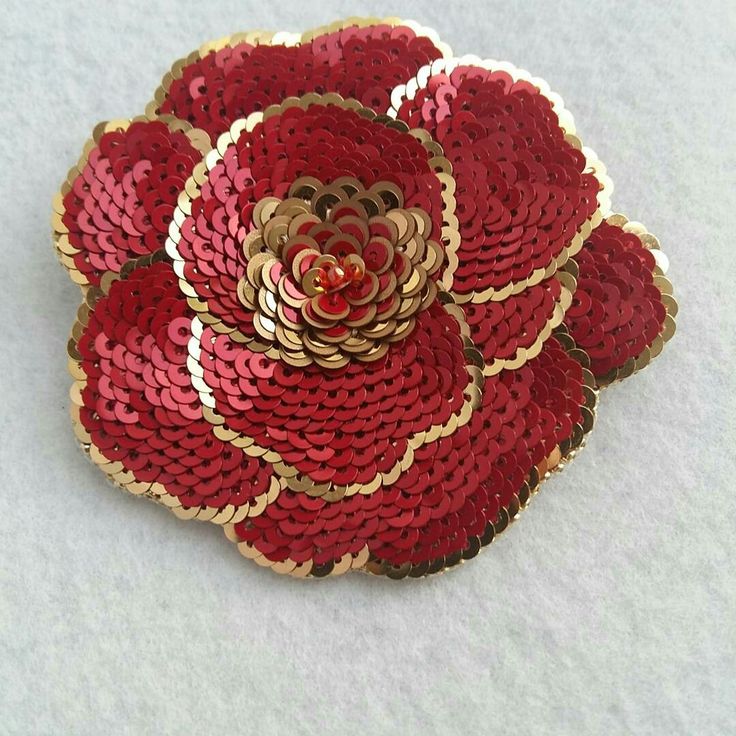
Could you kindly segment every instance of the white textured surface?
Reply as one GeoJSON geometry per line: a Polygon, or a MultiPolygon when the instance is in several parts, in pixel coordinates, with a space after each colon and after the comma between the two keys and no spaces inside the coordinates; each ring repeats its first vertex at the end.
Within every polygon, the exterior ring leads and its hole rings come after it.
{"type": "Polygon", "coordinates": [[[578,2],[494,3],[344,2],[12,2],[2,1],[0,238],[3,268],[0,540],[0,734],[370,733],[727,734],[736,730],[736,614],[734,463],[735,228],[734,83],[736,16],[733,3],[578,2]],[[437,28],[455,51],[507,59],[545,78],[565,97],[584,139],[607,163],[616,184],[615,206],[660,235],[682,309],[676,337],[651,369],[602,395],[597,431],[571,468],[548,484],[519,523],[474,562],[446,576],[401,584],[357,575],[309,584],[280,578],[245,561],[214,526],[177,521],[164,510],[112,490],[78,451],[68,425],[65,343],[80,295],[55,262],[49,236],[50,199],[97,120],[139,113],[171,62],[210,38],[258,27],[298,30],[366,12],[403,15],[437,28]]]}

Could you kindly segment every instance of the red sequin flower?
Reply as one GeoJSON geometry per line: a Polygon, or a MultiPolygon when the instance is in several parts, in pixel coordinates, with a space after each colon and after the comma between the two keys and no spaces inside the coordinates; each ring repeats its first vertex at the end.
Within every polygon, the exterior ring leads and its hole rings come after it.
{"type": "Polygon", "coordinates": [[[545,83],[508,64],[467,57],[456,59],[434,33],[409,21],[352,20],[304,34],[241,34],[208,45],[173,66],[143,117],[100,124],[54,202],[55,243],[60,259],[85,295],[69,345],[75,430],[86,451],[117,485],[166,505],[178,516],[220,523],[244,555],[280,572],[318,576],[358,569],[397,577],[426,575],[472,557],[510,523],[547,476],[571,459],[592,427],[598,388],[648,364],[672,334],[676,308],[657,241],[640,225],[610,211],[611,184],[599,159],[576,138],[572,116],[545,83]]]}

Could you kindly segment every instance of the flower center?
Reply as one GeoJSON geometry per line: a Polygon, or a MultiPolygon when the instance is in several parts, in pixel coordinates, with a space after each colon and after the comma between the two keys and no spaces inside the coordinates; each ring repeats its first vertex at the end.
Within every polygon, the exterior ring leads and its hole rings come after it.
{"type": "Polygon", "coordinates": [[[253,350],[271,351],[296,366],[315,362],[324,367],[341,367],[351,360],[372,361],[384,356],[389,344],[405,338],[413,329],[417,312],[430,306],[438,291],[433,275],[437,274],[445,255],[440,245],[430,238],[433,222],[421,208],[404,209],[402,192],[391,182],[381,182],[366,190],[356,179],[344,178],[328,186],[306,176],[292,184],[289,198],[282,201],[272,196],[259,201],[253,211],[253,227],[243,245],[247,266],[238,286],[238,299],[254,313],[252,325],[259,336],[253,340],[253,350]]]}
{"type": "Polygon", "coordinates": [[[362,259],[357,254],[350,254],[334,262],[330,261],[317,265],[308,271],[304,278],[305,291],[308,295],[312,290],[316,294],[321,292],[332,293],[339,292],[347,287],[360,285],[366,277],[366,266],[362,259]],[[307,287],[308,283],[312,286],[307,287]]]}

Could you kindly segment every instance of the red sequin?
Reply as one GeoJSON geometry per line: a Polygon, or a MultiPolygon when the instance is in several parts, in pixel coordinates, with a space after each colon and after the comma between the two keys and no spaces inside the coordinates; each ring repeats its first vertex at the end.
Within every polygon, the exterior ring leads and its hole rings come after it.
{"type": "Polygon", "coordinates": [[[216,438],[211,425],[202,419],[202,410],[186,364],[192,314],[179,291],[175,275],[169,263],[158,263],[149,267],[136,269],[127,279],[113,282],[108,294],[98,301],[78,344],[82,368],[87,377],[80,419],[95,445],[109,461],[118,461],[141,482],[160,484],[187,507],[202,505],[220,508],[228,504],[238,506],[267,491],[271,470],[266,463],[246,456],[241,450],[216,438]]]}
{"type": "Polygon", "coordinates": [[[241,43],[211,52],[199,60],[184,67],[179,78],[173,79],[159,112],[173,114],[208,132],[213,142],[233,121],[265,108],[288,97],[298,97],[310,92],[336,92],[346,98],[353,98],[382,114],[390,105],[389,95],[392,89],[410,78],[424,65],[442,55],[429,38],[418,36],[407,26],[374,25],[362,28],[352,27],[317,37],[310,43],[289,47],[241,43]]]}
{"type": "Polygon", "coordinates": [[[201,156],[184,132],[172,132],[163,121],[133,122],[124,130],[106,132],[89,152],[86,162],[63,201],[65,211],[63,217],[71,246],[80,252],[73,257],[75,268],[84,275],[90,284],[98,285],[102,274],[107,271],[118,273],[122,264],[132,258],[151,253],[163,247],[178,195],[201,156]]]}
{"type": "Polygon", "coordinates": [[[629,359],[638,357],[662,331],[667,313],[659,290],[652,280],[655,261],[651,251],[644,247],[636,234],[626,232],[616,225],[602,223],[593,232],[576,258],[580,270],[577,287],[572,304],[566,315],[565,322],[577,343],[588,352],[591,359],[591,369],[596,376],[602,376],[614,369],[622,367],[629,359]]]}

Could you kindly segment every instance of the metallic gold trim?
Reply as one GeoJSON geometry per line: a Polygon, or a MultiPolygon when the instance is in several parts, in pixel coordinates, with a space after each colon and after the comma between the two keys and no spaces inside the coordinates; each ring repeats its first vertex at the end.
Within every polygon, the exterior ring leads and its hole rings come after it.
{"type": "Polygon", "coordinates": [[[198,49],[175,62],[164,76],[160,85],[156,90],[153,99],[146,105],[146,113],[154,115],[164,101],[173,81],[182,77],[184,67],[200,60],[212,51],[216,51],[242,43],[254,45],[278,45],[293,46],[311,42],[315,37],[353,27],[361,28],[373,25],[406,26],[410,28],[419,36],[429,38],[445,59],[453,56],[449,46],[440,40],[438,35],[433,29],[427,28],[411,20],[403,20],[397,17],[378,18],[370,17],[352,17],[300,33],[260,31],[259,30],[234,34],[204,44],[198,49]]]}
{"type": "Polygon", "coordinates": [[[664,346],[673,336],[676,330],[675,318],[678,312],[678,305],[673,295],[673,287],[666,275],[669,265],[669,260],[661,250],[659,240],[647,230],[642,223],[628,220],[624,214],[612,214],[605,220],[608,224],[620,227],[626,232],[631,232],[638,236],[643,246],[651,251],[656,263],[653,273],[654,284],[661,293],[661,298],[667,312],[661,332],[649,347],[645,348],[640,355],[635,358],[631,358],[622,366],[596,378],[599,387],[604,387],[628,377],[640,371],[648,365],[661,353],[664,346]]]}
{"type": "Polygon", "coordinates": [[[346,554],[339,561],[316,566],[311,559],[299,564],[290,558],[280,562],[271,561],[263,555],[252,544],[240,540],[234,528],[234,523],[224,525],[224,531],[227,538],[236,545],[241,555],[256,562],[260,566],[269,568],[276,573],[288,575],[299,578],[319,578],[344,574],[352,570],[363,569],[369,559],[369,552],[367,544],[356,554],[346,554]]]}
{"type": "MultiPolygon", "coordinates": [[[[516,81],[523,80],[535,85],[542,95],[549,99],[558,118],[567,142],[586,156],[587,172],[593,173],[602,186],[597,196],[598,209],[579,229],[571,241],[546,268],[537,268],[527,279],[511,283],[500,289],[491,288],[478,292],[469,292],[465,294],[454,294],[457,303],[483,303],[489,301],[502,301],[511,295],[520,293],[529,286],[533,286],[550,277],[580,251],[586,238],[610,211],[610,199],[614,184],[606,173],[606,168],[592,149],[585,147],[575,133],[575,125],[572,115],[564,106],[562,98],[551,90],[546,82],[507,62],[501,62],[472,55],[456,58],[442,58],[422,67],[414,78],[405,84],[395,87],[391,95],[391,106],[387,112],[388,117],[396,118],[402,102],[406,99],[414,99],[418,90],[425,88],[431,76],[440,73],[450,73],[459,66],[471,65],[490,70],[505,71],[516,81]]],[[[450,291],[452,284],[443,282],[450,291]]]]}
{"type": "Polygon", "coordinates": [[[109,461],[95,444],[80,420],[80,410],[83,406],[82,393],[88,383],[78,348],[78,342],[82,335],[97,301],[109,292],[112,282],[126,278],[135,268],[148,266],[156,262],[168,260],[164,251],[160,250],[153,254],[126,262],[120,274],[107,272],[100,287],[89,287],[85,296],[85,300],[79,308],[68,345],[69,371],[74,381],[70,390],[71,405],[70,410],[74,433],[86,455],[108,476],[108,480],[121,490],[153,500],[169,509],[180,519],[196,519],[222,525],[241,521],[246,518],[260,515],[269,503],[275,501],[286,483],[272,475],[268,490],[238,508],[231,503],[220,508],[203,505],[186,508],[179,497],[169,494],[161,483],[138,482],[131,471],[126,471],[122,462],[109,461]]]}
{"type": "Polygon", "coordinates": [[[63,221],[65,213],[64,198],[71,189],[75,180],[85,168],[90,153],[97,145],[104,134],[113,131],[125,131],[132,123],[161,121],[173,132],[183,131],[189,139],[193,147],[204,155],[211,149],[210,139],[206,132],[193,127],[187,122],[170,115],[155,116],[149,114],[128,119],[115,119],[99,123],[93,130],[92,137],[86,141],[77,164],[70,169],[58,192],[54,196],[52,202],[53,209],[51,222],[54,246],[59,260],[68,272],[71,279],[80,286],[83,293],[90,284],[86,276],[76,268],[73,257],[81,251],[71,245],[68,235],[69,231],[63,221]]]}

